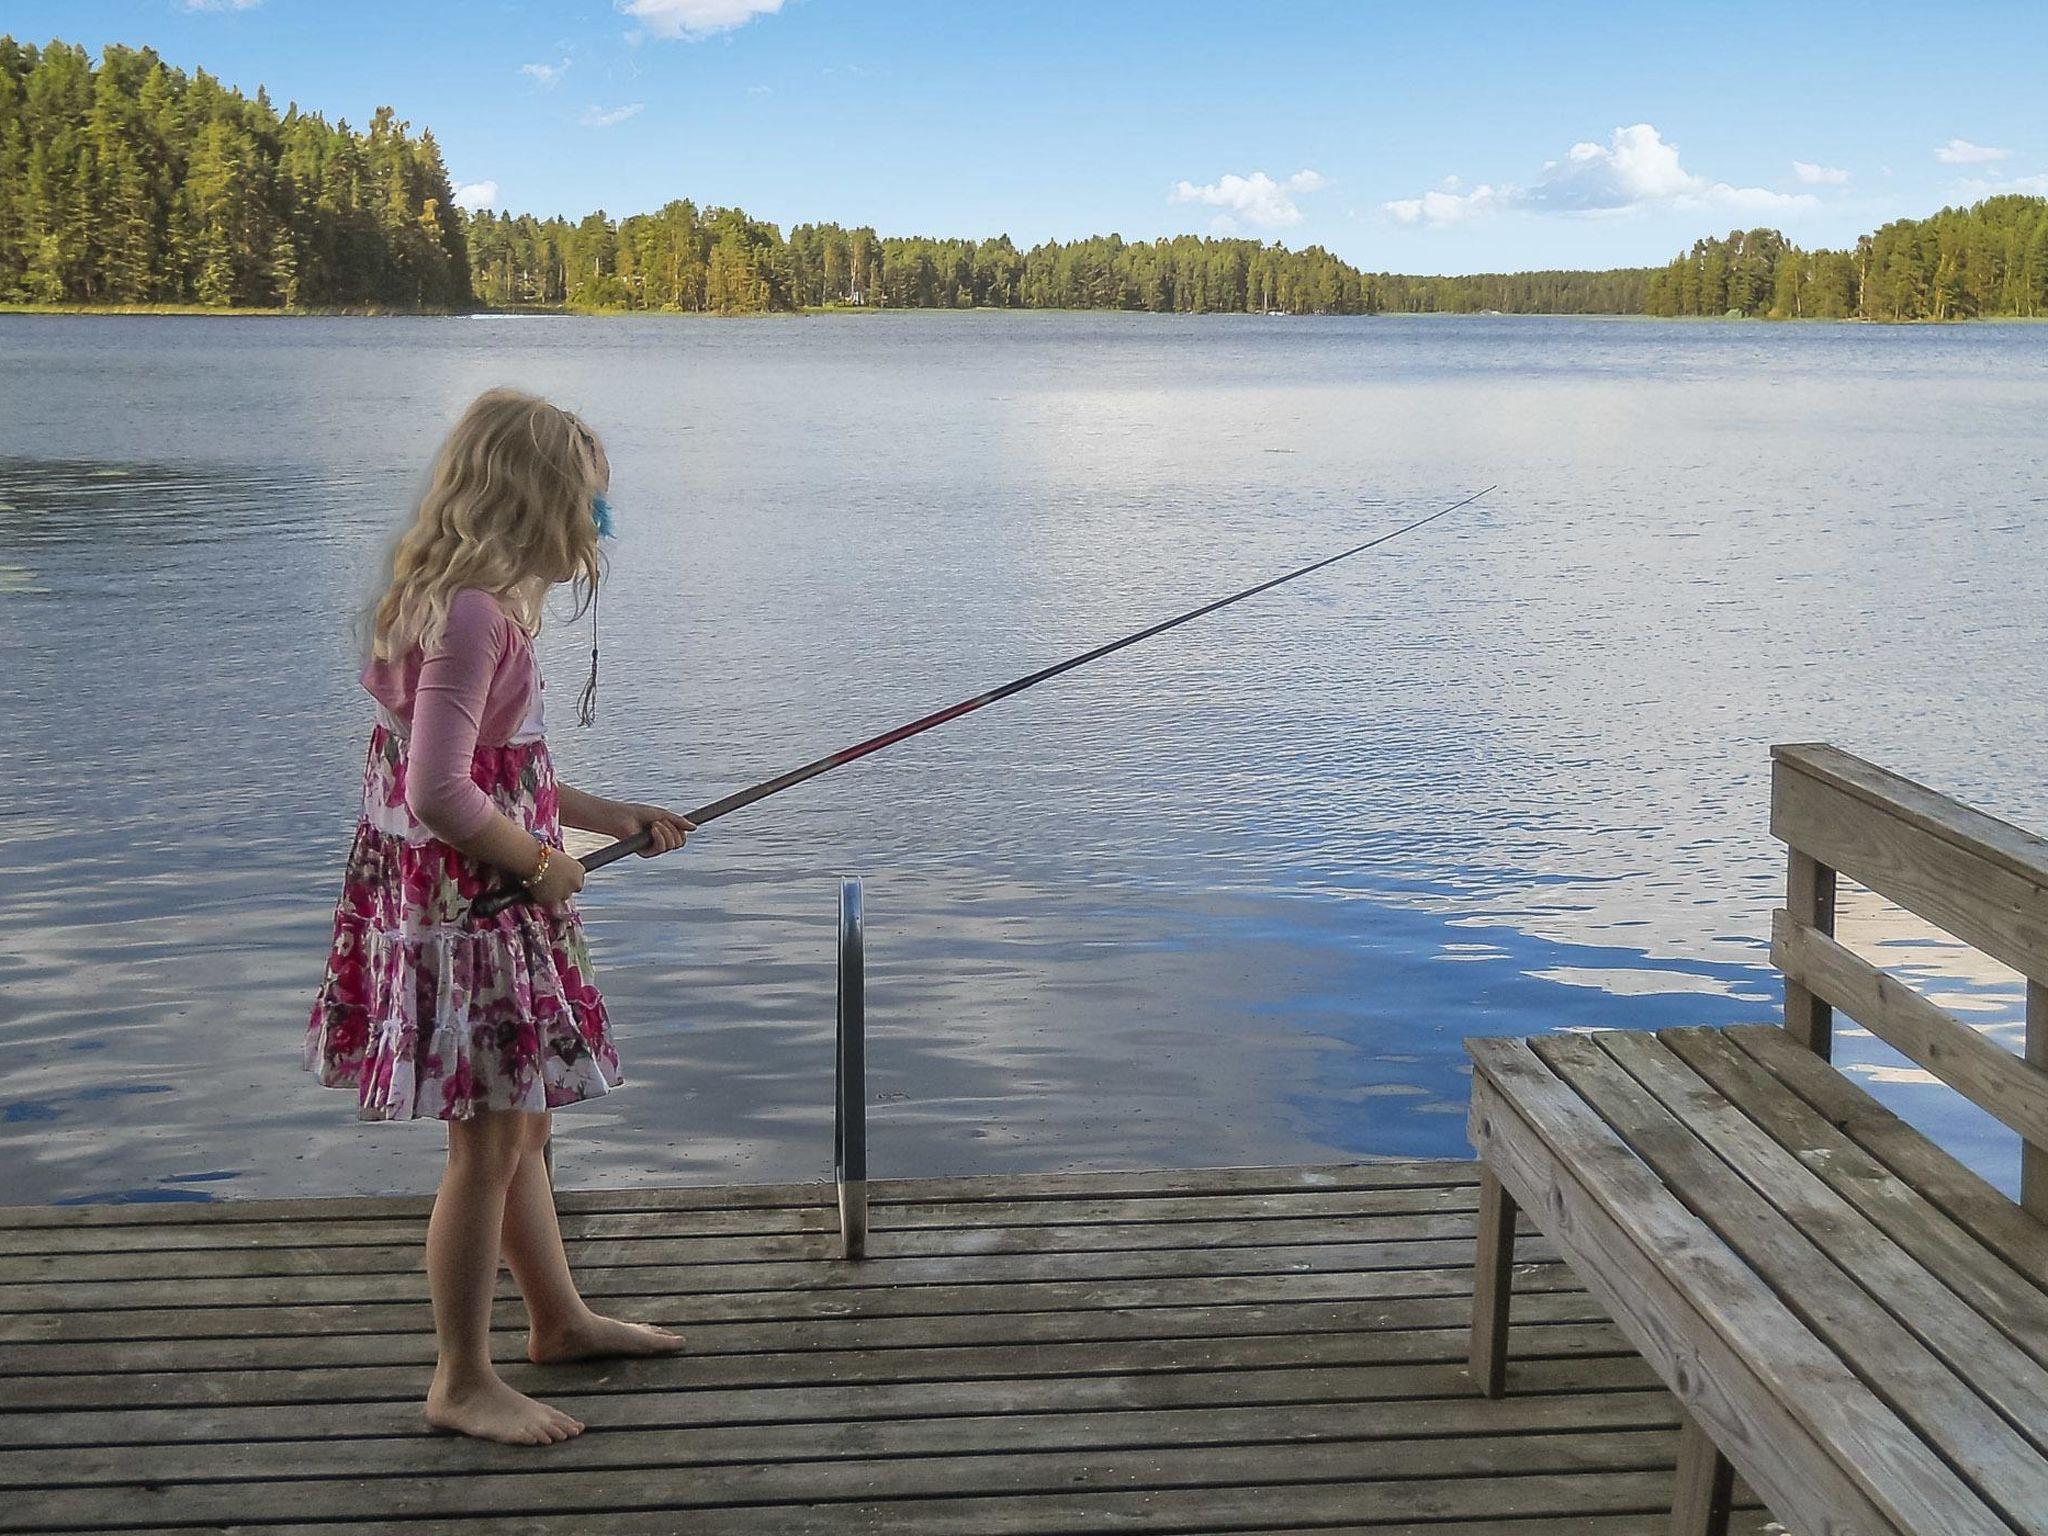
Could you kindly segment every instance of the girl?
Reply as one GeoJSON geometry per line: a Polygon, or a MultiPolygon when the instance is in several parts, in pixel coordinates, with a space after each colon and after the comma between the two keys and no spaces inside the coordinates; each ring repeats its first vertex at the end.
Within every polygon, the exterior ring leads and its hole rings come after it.
{"type": "MultiPolygon", "coordinates": [[[[659,807],[611,801],[556,782],[543,730],[542,687],[532,648],[546,591],[567,580],[594,611],[600,535],[608,533],[608,461],[595,435],[573,415],[527,394],[495,389],[471,404],[441,447],[415,521],[394,549],[389,584],[375,608],[364,685],[380,705],[368,752],[361,818],[349,856],[326,976],[311,1014],[306,1059],[324,1085],[356,1089],[364,1120],[440,1117],[448,1126],[448,1159],[428,1229],[426,1256],[439,1354],[425,1415],[437,1427],[510,1443],[550,1444],[581,1432],[582,1423],[513,1389],[496,1374],[489,1355],[490,1306],[502,1251],[529,1310],[528,1357],[542,1364],[601,1355],[673,1353],[684,1341],[665,1329],[601,1317],[581,1299],[566,1261],[543,1159],[552,1108],[603,1094],[623,1080],[571,897],[583,887],[585,869],[561,847],[560,823],[619,838],[650,831],[653,855],[681,847],[691,824],[659,807]],[[531,899],[484,921],[470,915],[472,902],[510,880],[523,884],[531,899]]],[[[596,645],[581,715],[588,724],[596,685],[596,645]]]]}

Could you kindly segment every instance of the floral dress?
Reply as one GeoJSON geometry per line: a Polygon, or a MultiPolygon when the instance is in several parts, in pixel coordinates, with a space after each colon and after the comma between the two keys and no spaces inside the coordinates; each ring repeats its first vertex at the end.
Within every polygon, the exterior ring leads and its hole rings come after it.
{"type": "MultiPolygon", "coordinates": [[[[623,1081],[603,1002],[593,983],[580,919],[571,907],[552,912],[524,902],[482,921],[470,915],[475,899],[501,886],[502,875],[429,834],[406,806],[407,739],[388,717],[372,731],[364,777],[363,809],[346,866],[330,957],[308,1026],[305,1061],[325,1086],[356,1090],[362,1120],[465,1119],[485,1110],[541,1111],[603,1094],[623,1081]]],[[[533,740],[475,748],[470,777],[501,813],[543,841],[560,846],[557,782],[544,736],[533,740]]]]}

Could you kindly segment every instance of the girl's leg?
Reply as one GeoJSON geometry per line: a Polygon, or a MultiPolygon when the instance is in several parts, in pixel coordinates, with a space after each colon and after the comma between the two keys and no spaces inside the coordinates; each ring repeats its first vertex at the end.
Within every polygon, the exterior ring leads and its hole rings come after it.
{"type": "Polygon", "coordinates": [[[685,1347],[683,1338],[663,1328],[607,1318],[592,1311],[578,1292],[563,1247],[544,1159],[551,1115],[525,1115],[527,1134],[505,1198],[502,1235],[504,1255],[526,1303],[530,1322],[528,1357],[539,1364],[599,1356],[668,1354],[685,1347]]]}
{"type": "Polygon", "coordinates": [[[491,1301],[499,1266],[499,1237],[504,1221],[508,1189],[519,1168],[530,1129],[520,1122],[541,1118],[510,1112],[484,1112],[469,1120],[448,1122],[449,1156],[428,1229],[427,1264],[440,1355],[426,1405],[426,1418],[435,1426],[483,1438],[513,1443],[544,1444],[570,1438],[584,1428],[578,1421],[513,1389],[496,1374],[489,1351],[491,1301]]]}

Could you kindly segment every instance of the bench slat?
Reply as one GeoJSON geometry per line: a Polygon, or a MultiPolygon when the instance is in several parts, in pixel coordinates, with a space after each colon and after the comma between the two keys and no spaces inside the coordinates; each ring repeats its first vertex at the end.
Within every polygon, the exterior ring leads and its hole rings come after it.
{"type": "Polygon", "coordinates": [[[2025,1212],[1989,1183],[1859,1089],[1843,1075],[1800,1048],[1776,1027],[1762,1025],[1730,1027],[1725,1035],[1863,1149],[2038,1284],[2048,1286],[2048,1225],[2025,1212]]]}
{"type": "Polygon", "coordinates": [[[1714,1028],[1694,1027],[1659,1031],[1658,1038],[1697,1073],[1793,1153],[1803,1165],[1936,1274],[2035,1359],[2048,1366],[2048,1295],[1902,1179],[1896,1176],[1714,1028]]]}
{"type": "Polygon", "coordinates": [[[1946,1536],[2009,1536],[2010,1529],[1762,1283],[1534,1053],[1526,1040],[1473,1039],[1472,1140],[1517,1201],[1571,1257],[1582,1278],[1752,1486],[1795,1530],[1940,1531],[1946,1536]]]}
{"type": "MultiPolygon", "coordinates": [[[[1828,1348],[1891,1405],[1909,1404],[1914,1426],[1995,1507],[2024,1532],[2048,1534],[2048,1463],[1951,1370],[1850,1280],[1798,1230],[1649,1094],[1594,1040],[1581,1034],[1537,1039],[1534,1053],[1595,1111],[1686,1206],[1700,1216],[1736,1258],[1761,1276],[1828,1348]]],[[[1744,1350],[1757,1348],[1753,1323],[1738,1320],[1731,1341],[1744,1350]]]]}
{"type": "MultiPolygon", "coordinates": [[[[2002,1415],[2037,1451],[2048,1450],[2048,1372],[1918,1261],[1812,1173],[1797,1158],[1651,1034],[1609,1030],[1590,1037],[1639,1084],[1848,1277],[2002,1415]]],[[[1921,1400],[1910,1396],[1899,1399],[1908,1418],[1915,1417],[1921,1400]]],[[[2037,1324],[2048,1323],[2048,1304],[2038,1309],[2037,1324]]]]}

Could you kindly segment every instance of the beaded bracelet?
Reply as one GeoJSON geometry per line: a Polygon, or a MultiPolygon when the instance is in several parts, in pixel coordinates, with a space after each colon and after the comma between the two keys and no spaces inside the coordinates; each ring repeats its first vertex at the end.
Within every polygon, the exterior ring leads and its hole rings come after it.
{"type": "Polygon", "coordinates": [[[553,852],[553,846],[541,840],[536,866],[531,875],[521,882],[523,887],[530,891],[536,889],[547,873],[553,852]]]}

